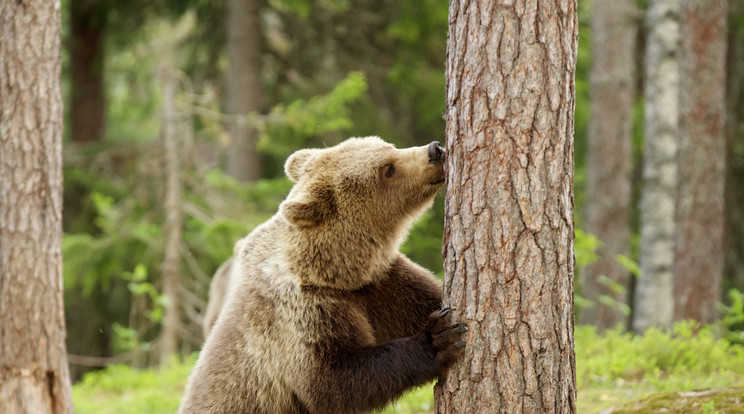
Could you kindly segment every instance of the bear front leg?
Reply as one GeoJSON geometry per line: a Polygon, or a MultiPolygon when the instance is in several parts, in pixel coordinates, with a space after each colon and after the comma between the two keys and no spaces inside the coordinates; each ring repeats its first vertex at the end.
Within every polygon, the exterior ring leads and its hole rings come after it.
{"type": "Polygon", "coordinates": [[[302,388],[295,391],[311,413],[364,413],[383,407],[402,395],[407,390],[424,384],[444,374],[449,367],[461,354],[465,343],[459,338],[467,329],[464,323],[450,323],[451,308],[444,308],[431,314],[423,332],[407,337],[372,346],[342,349],[332,346],[317,345],[314,351],[314,369],[309,371],[309,376],[304,379],[302,388]]]}

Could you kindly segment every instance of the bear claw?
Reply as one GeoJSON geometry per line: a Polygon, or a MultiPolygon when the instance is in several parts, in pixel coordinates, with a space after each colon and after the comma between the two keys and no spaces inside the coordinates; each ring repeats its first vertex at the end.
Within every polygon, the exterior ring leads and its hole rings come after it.
{"type": "Polygon", "coordinates": [[[458,333],[463,333],[468,331],[469,329],[465,323],[457,323],[455,326],[455,328],[453,330],[458,333]]]}

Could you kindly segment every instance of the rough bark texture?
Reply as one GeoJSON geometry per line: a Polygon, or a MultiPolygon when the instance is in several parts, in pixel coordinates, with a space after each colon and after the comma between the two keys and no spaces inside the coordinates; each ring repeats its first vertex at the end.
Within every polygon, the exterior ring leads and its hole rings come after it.
{"type": "Polygon", "coordinates": [[[680,136],[681,142],[678,159],[678,182],[676,255],[674,285],[675,308],[674,315],[676,320],[689,318],[711,324],[718,316],[716,304],[720,300],[723,263],[723,241],[725,150],[725,72],[727,0],[686,0],[682,2],[681,25],[680,78],[680,136]]]}
{"type": "Polygon", "coordinates": [[[88,1],[70,1],[70,30],[69,39],[71,87],[70,117],[71,125],[71,140],[78,142],[93,142],[100,141],[103,137],[105,125],[105,108],[103,67],[104,43],[103,13],[98,12],[95,5],[88,1]]]}
{"type": "Polygon", "coordinates": [[[588,266],[582,281],[582,297],[594,302],[594,306],[580,313],[580,323],[592,324],[603,329],[611,328],[618,324],[626,325],[627,316],[622,305],[628,304],[630,272],[615,259],[617,255],[629,256],[630,224],[633,107],[635,95],[635,58],[637,30],[635,0],[594,0],[592,7],[592,39],[591,100],[588,130],[587,179],[587,198],[585,208],[586,230],[601,241],[596,262],[588,266]]]}
{"type": "Polygon", "coordinates": [[[647,11],[646,24],[645,98],[644,131],[645,137],[643,167],[643,186],[640,212],[641,224],[640,273],[636,283],[632,326],[635,331],[642,332],[653,326],[662,328],[670,326],[673,318],[674,301],[673,292],[673,280],[675,256],[675,205],[677,194],[677,155],[679,127],[679,71],[678,56],[680,36],[679,29],[680,6],[678,0],[651,0],[647,11]]]}
{"type": "Polygon", "coordinates": [[[456,308],[456,318],[469,326],[465,355],[436,388],[438,413],[571,413],[576,409],[573,297],[574,254],[573,175],[574,80],[577,45],[576,2],[454,1],[450,2],[446,98],[448,168],[444,244],[444,305],[456,308]]]}
{"type": "Polygon", "coordinates": [[[163,292],[167,298],[164,308],[162,331],[160,341],[160,364],[166,363],[170,356],[178,353],[179,333],[182,329],[181,322],[179,293],[181,284],[179,267],[180,257],[179,250],[181,242],[181,212],[182,196],[180,172],[179,145],[177,136],[178,120],[175,105],[176,82],[171,68],[166,66],[161,71],[164,98],[162,120],[163,124],[162,137],[165,160],[165,193],[166,197],[165,204],[166,222],[163,230],[166,236],[165,255],[161,268],[163,280],[163,292]]]}
{"type": "MultiPolygon", "coordinates": [[[[262,0],[229,0],[227,20],[228,32],[227,48],[230,62],[227,75],[228,113],[238,115],[245,115],[260,110],[261,93],[261,46],[259,13],[262,0]]],[[[233,142],[228,155],[227,173],[240,181],[256,180],[261,177],[261,160],[256,148],[258,135],[256,130],[246,122],[231,122],[229,129],[233,142]]]]}
{"type": "Polygon", "coordinates": [[[0,413],[71,413],[73,409],[65,346],[65,327],[63,309],[61,239],[62,179],[62,106],[60,88],[60,5],[58,1],[25,1],[1,0],[0,5],[0,200],[0,413]]]}

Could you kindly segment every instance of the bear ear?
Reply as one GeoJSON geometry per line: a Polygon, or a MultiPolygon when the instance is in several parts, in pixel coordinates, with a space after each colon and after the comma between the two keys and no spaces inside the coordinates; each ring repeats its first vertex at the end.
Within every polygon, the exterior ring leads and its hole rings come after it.
{"type": "Polygon", "coordinates": [[[289,222],[298,226],[305,227],[315,226],[328,221],[335,216],[337,209],[335,200],[335,196],[332,190],[328,188],[318,189],[312,192],[313,196],[304,197],[299,199],[287,200],[282,203],[280,207],[281,213],[289,222]]]}
{"type": "Polygon", "coordinates": [[[294,182],[297,182],[302,175],[306,172],[307,163],[321,150],[315,149],[304,149],[295,152],[289,157],[285,163],[284,170],[288,178],[294,182]]]}

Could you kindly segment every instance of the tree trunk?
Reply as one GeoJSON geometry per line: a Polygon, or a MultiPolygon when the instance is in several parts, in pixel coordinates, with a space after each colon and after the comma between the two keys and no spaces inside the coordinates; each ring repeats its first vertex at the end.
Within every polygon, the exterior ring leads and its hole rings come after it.
{"type": "Polygon", "coordinates": [[[678,58],[680,36],[679,29],[680,4],[678,0],[651,0],[647,11],[646,28],[645,90],[643,184],[641,197],[640,218],[641,222],[640,273],[636,283],[632,326],[635,331],[642,332],[653,326],[663,328],[671,326],[674,306],[673,283],[675,255],[675,203],[677,195],[677,160],[679,125],[679,109],[678,105],[680,81],[678,58]]]}
{"type": "Polygon", "coordinates": [[[62,105],[60,87],[60,1],[16,0],[1,0],[0,5],[0,138],[0,268],[0,408],[1,413],[69,413],[73,412],[65,344],[61,248],[62,170],[62,105]]]}
{"type": "MultiPolygon", "coordinates": [[[[725,271],[724,289],[736,287],[740,290],[744,290],[744,33],[740,30],[731,30],[729,34],[727,65],[727,154],[725,200],[725,271]]],[[[730,5],[729,22],[740,24],[744,23],[744,0],[731,0],[730,5]]]]}
{"type": "Polygon", "coordinates": [[[178,353],[179,335],[181,325],[179,291],[181,286],[179,264],[179,250],[181,242],[181,191],[180,166],[178,150],[179,146],[177,135],[178,122],[175,105],[176,80],[171,68],[167,66],[161,70],[162,82],[164,90],[162,123],[162,136],[165,160],[166,196],[165,207],[166,219],[164,230],[166,240],[164,260],[161,267],[163,280],[163,293],[167,299],[164,307],[163,320],[160,344],[160,363],[164,364],[170,356],[178,353]]]}
{"type": "Polygon", "coordinates": [[[582,282],[582,297],[594,302],[594,306],[580,313],[580,323],[592,324],[602,329],[611,328],[618,324],[626,325],[630,272],[615,259],[617,255],[629,256],[630,223],[633,107],[635,94],[635,58],[637,30],[635,0],[595,0],[592,6],[592,28],[591,113],[588,126],[587,183],[587,199],[585,210],[587,232],[595,235],[601,242],[598,252],[598,261],[588,266],[582,282]]]}
{"type": "Polygon", "coordinates": [[[446,214],[444,240],[444,305],[456,308],[457,319],[467,323],[469,331],[464,355],[435,390],[438,413],[461,413],[576,412],[573,297],[574,254],[573,185],[574,78],[577,48],[576,1],[523,3],[454,1],[450,2],[446,98],[447,177],[446,214]]]}
{"type": "Polygon", "coordinates": [[[720,299],[723,264],[723,209],[725,162],[725,72],[727,0],[683,0],[681,18],[680,89],[680,147],[678,161],[678,195],[676,216],[677,226],[674,295],[676,299],[674,314],[676,320],[691,318],[709,324],[718,318],[717,304],[720,299]]]}
{"type": "MultiPolygon", "coordinates": [[[[227,17],[227,47],[230,62],[227,75],[228,113],[236,115],[246,115],[260,110],[262,92],[261,87],[261,63],[260,12],[261,0],[228,0],[227,17]]],[[[246,121],[231,122],[229,129],[232,139],[232,143],[228,156],[227,173],[234,178],[241,181],[255,180],[261,178],[261,160],[256,148],[258,135],[256,129],[246,121]]]]}
{"type": "Polygon", "coordinates": [[[70,2],[70,32],[68,40],[70,56],[71,94],[70,110],[71,116],[71,139],[76,142],[96,142],[101,141],[104,134],[105,118],[104,81],[103,75],[104,37],[103,18],[102,13],[96,13],[95,6],[89,2],[76,0],[70,2]]]}

